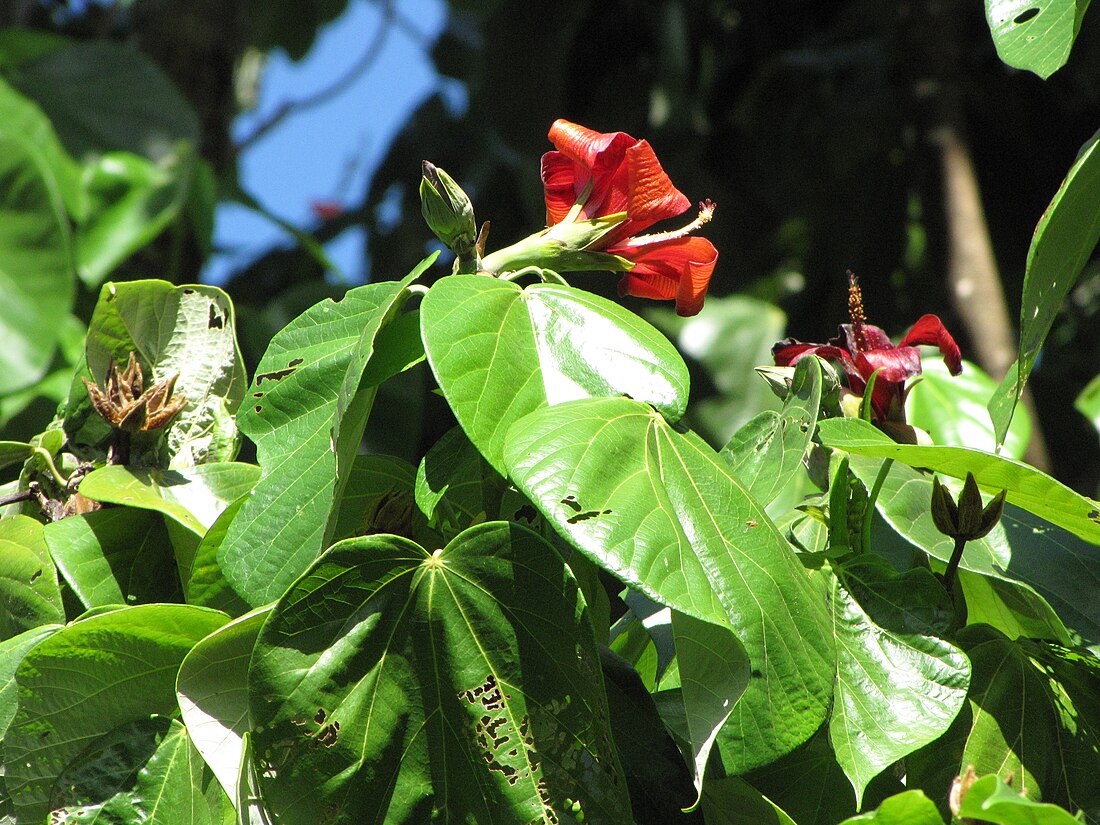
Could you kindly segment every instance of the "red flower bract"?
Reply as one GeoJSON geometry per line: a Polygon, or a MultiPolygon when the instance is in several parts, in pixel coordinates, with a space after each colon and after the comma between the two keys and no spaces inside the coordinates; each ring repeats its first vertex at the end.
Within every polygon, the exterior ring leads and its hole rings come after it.
{"type": "Polygon", "coordinates": [[[840,335],[825,344],[809,344],[786,338],[773,346],[773,357],[777,366],[790,366],[809,353],[840,363],[847,377],[850,391],[863,395],[871,376],[877,372],[872,398],[873,419],[878,422],[889,421],[904,422],[905,381],[922,373],[921,360],[916,345],[930,345],[938,347],[951,374],[956,375],[961,372],[961,353],[956,343],[937,316],[930,314],[922,316],[896,347],[881,328],[865,323],[861,292],[855,276],[849,272],[849,307],[852,323],[840,325],[840,335]]]}
{"type": "Polygon", "coordinates": [[[656,222],[685,212],[691,202],[672,184],[647,141],[637,140],[623,132],[600,133],[564,120],[556,120],[548,135],[557,150],[546,153],[541,161],[548,226],[625,213],[625,219],[587,249],[619,256],[635,265],[622,278],[619,285],[620,294],[675,301],[678,314],[692,316],[700,310],[719,254],[711,242],[701,237],[689,237],[689,233],[709,220],[715,206],[708,202],[702,205],[699,218],[682,230],[652,235],[638,235],[656,222]]]}

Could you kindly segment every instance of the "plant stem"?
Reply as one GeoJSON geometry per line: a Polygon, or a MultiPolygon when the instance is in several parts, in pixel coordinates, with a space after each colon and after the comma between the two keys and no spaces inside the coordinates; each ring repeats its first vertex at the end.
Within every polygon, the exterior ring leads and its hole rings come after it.
{"type": "Polygon", "coordinates": [[[27,501],[33,498],[35,494],[31,488],[23,491],[18,492],[5,496],[0,496],[0,507],[19,502],[27,501]]]}
{"type": "Polygon", "coordinates": [[[949,596],[954,596],[953,590],[954,582],[959,564],[967,541],[966,538],[956,537],[955,542],[954,549],[944,574],[944,586],[949,596]]]}

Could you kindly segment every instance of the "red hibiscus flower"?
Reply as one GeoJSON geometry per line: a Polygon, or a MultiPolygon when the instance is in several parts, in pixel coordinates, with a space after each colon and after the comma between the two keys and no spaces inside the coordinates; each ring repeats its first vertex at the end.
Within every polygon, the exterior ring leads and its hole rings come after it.
{"type": "Polygon", "coordinates": [[[777,366],[791,366],[804,355],[813,354],[839,363],[845,372],[851,392],[863,396],[871,376],[877,372],[872,397],[872,419],[877,422],[905,422],[904,403],[906,381],[921,374],[921,358],[916,345],[938,346],[952,375],[961,373],[961,356],[959,348],[938,317],[929,313],[922,316],[896,347],[881,328],[865,323],[861,292],[855,275],[849,272],[849,309],[852,323],[840,325],[840,335],[825,344],[809,344],[786,338],[773,346],[773,357],[777,366]]]}
{"type": "Polygon", "coordinates": [[[688,316],[699,313],[719,254],[710,241],[689,234],[710,220],[715,205],[708,201],[701,205],[699,217],[681,230],[651,235],[638,235],[660,220],[681,214],[691,205],[687,198],[673,186],[647,141],[637,140],[622,132],[600,133],[559,118],[552,126],[548,136],[557,149],[543,155],[542,167],[548,227],[554,228],[582,221],[620,216],[624,217],[584,249],[588,251],[602,252],[622,258],[631,266],[619,282],[619,294],[675,301],[678,314],[688,316]]]}

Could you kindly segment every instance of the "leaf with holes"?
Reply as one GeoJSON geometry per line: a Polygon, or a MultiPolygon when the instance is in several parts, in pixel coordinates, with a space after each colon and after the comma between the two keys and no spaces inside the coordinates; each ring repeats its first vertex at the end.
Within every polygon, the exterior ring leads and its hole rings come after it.
{"type": "Polygon", "coordinates": [[[723,758],[728,771],[735,773],[769,762],[803,742],[821,725],[831,698],[835,665],[830,625],[820,584],[813,582],[759,504],[736,482],[726,462],[695,435],[678,433],[651,406],[625,398],[581,400],[541,409],[512,425],[504,448],[508,475],[565,538],[599,564],[656,601],[707,622],[731,628],[747,652],[752,667],[750,683],[725,726],[727,745],[723,758]]]}
{"type": "MultiPolygon", "coordinates": [[[[232,417],[242,399],[246,380],[243,362],[237,346],[233,306],[226,293],[215,287],[200,285],[176,286],[158,279],[104,284],[90,322],[86,339],[86,366],[74,377],[65,414],[65,430],[72,444],[81,445],[82,458],[103,459],[112,434],[109,425],[93,410],[81,377],[103,385],[112,360],[124,367],[131,352],[135,353],[144,373],[145,388],[178,374],[172,397],[184,396],[188,403],[163,432],[172,467],[181,468],[204,463],[231,461],[236,455],[239,439],[232,417]]],[[[134,463],[143,460],[143,452],[155,449],[160,430],[150,435],[135,435],[131,456],[134,463]]],[[[160,458],[146,463],[164,465],[160,458]]]]}
{"type": "Polygon", "coordinates": [[[43,537],[43,524],[23,514],[0,519],[0,636],[0,640],[9,638],[39,625],[64,621],[64,610],[55,566],[43,537]]]}
{"type": "Polygon", "coordinates": [[[971,669],[965,655],[951,644],[933,636],[896,633],[876,625],[834,576],[830,576],[837,663],[834,704],[829,724],[829,735],[837,760],[853,785],[858,810],[867,784],[891,764],[943,735],[965,702],[971,669]]]}
{"type": "Polygon", "coordinates": [[[98,747],[114,730],[149,719],[152,714],[172,714],[176,707],[175,674],[186,653],[201,639],[226,622],[224,614],[192,606],[159,604],[122,608],[77,621],[43,639],[26,654],[16,672],[20,700],[17,712],[3,740],[3,761],[7,766],[6,783],[20,821],[41,821],[51,808],[56,780],[66,771],[80,769],[88,760],[81,753],[98,747]]]}
{"type": "Polygon", "coordinates": [[[437,816],[482,823],[553,823],[582,811],[587,824],[630,822],[626,788],[610,736],[598,651],[577,585],[553,547],[520,525],[492,522],[473,527],[433,554],[398,536],[377,535],[344,541],[329,549],[279,600],[257,639],[249,676],[255,757],[265,798],[282,823],[421,823],[437,816]]]}
{"type": "Polygon", "coordinates": [[[995,494],[1007,490],[1007,501],[1073,533],[1093,544],[1100,544],[1100,503],[1079,494],[1050,476],[1028,465],[1015,460],[974,449],[958,447],[930,447],[898,444],[868,423],[857,419],[831,419],[820,423],[819,430],[822,443],[849,453],[877,458],[890,458],[913,467],[925,468],[962,480],[972,472],[978,484],[985,492],[995,494]]]}
{"type": "Polygon", "coordinates": [[[503,448],[508,425],[540,406],[582,398],[625,395],[653,405],[671,421],[679,420],[686,406],[689,380],[686,366],[674,347],[653,327],[615,303],[580,290],[554,284],[536,284],[523,289],[513,283],[483,276],[457,275],[439,280],[424,299],[421,317],[424,343],[430,365],[460,425],[492,466],[503,475],[503,448]]]}
{"type": "Polygon", "coordinates": [[[222,626],[193,647],[180,666],[176,687],[182,717],[190,737],[229,798],[237,799],[240,788],[244,749],[243,735],[251,729],[248,705],[248,666],[260,627],[272,610],[272,605],[251,612],[222,626]]]}
{"type": "Polygon", "coordinates": [[[1066,63],[1080,26],[1081,19],[1088,4],[1073,0],[985,0],[986,18],[999,56],[1003,62],[1015,68],[1028,70],[1045,79],[1066,63]]]}
{"type": "MultiPolygon", "coordinates": [[[[1058,312],[1100,239],[1100,132],[1087,142],[1036,227],[1027,258],[1020,319],[1020,340],[1018,360],[989,402],[989,410],[999,441],[1003,440],[1021,393],[1058,312]]],[[[1062,0],[1072,6],[1071,0],[1062,0]]]]}
{"type": "MultiPolygon", "coordinates": [[[[382,354],[393,370],[401,370],[411,359],[397,358],[396,348],[378,345],[379,338],[399,311],[408,287],[430,264],[434,257],[424,260],[402,281],[379,282],[349,290],[338,303],[327,299],[310,308],[275,335],[262,358],[237,423],[255,443],[263,477],[230,524],[217,550],[217,564],[239,598],[254,607],[274,600],[313,562],[329,541],[337,516],[336,510],[378,383],[388,377],[387,370],[367,374],[376,351],[382,354]]],[[[414,361],[417,353],[406,353],[414,361]]]]}
{"type": "Polygon", "coordinates": [[[803,470],[802,462],[814,434],[821,400],[822,380],[820,361],[815,358],[803,358],[797,363],[788,396],[781,412],[766,411],[753,418],[739,430],[720,453],[730,464],[737,479],[754,498],[767,506],[786,488],[790,487],[794,476],[803,470]]]}

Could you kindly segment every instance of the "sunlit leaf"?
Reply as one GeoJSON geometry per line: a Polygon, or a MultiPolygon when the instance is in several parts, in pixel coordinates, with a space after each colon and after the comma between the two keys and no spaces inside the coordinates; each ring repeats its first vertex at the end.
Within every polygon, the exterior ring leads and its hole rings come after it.
{"type": "Polygon", "coordinates": [[[120,726],[149,718],[151,714],[171,714],[176,706],[174,686],[176,672],[189,648],[225,622],[226,617],[218,612],[190,606],[159,604],[118,609],[78,621],[43,639],[25,655],[16,673],[20,699],[18,711],[3,740],[3,757],[7,767],[6,782],[20,820],[41,821],[49,810],[53,783],[83,751],[120,726]]]}
{"type": "Polygon", "coordinates": [[[677,432],[650,406],[626,398],[582,400],[540,409],[513,425],[504,447],[509,476],[560,533],[585,554],[652,599],[702,620],[731,628],[746,649],[752,667],[750,684],[722,732],[728,741],[723,756],[727,769],[737,772],[766,763],[803,742],[820,726],[831,696],[835,664],[824,597],[762,509],[735,480],[723,459],[696,436],[677,432]]]}
{"type": "Polygon", "coordinates": [[[463,275],[444,278],[433,286],[423,302],[421,316],[424,343],[432,369],[460,424],[491,465],[503,474],[504,439],[510,424],[543,404],[556,404],[581,398],[625,395],[653,405],[672,421],[680,419],[687,404],[688,371],[676,350],[658,331],[618,305],[578,289],[550,284],[536,284],[523,289],[513,283],[482,276],[463,275]]]}
{"type": "Polygon", "coordinates": [[[319,811],[330,823],[424,823],[436,810],[458,820],[491,823],[550,821],[583,812],[586,823],[630,822],[625,785],[609,735],[598,654],[578,588],[557,553],[537,535],[517,525],[495,522],[474,527],[434,554],[400,537],[379,535],[343,541],[325,553],[279,601],[260,634],[249,670],[253,740],[265,798],[282,823],[316,823],[319,811]]]}
{"type": "Polygon", "coordinates": [[[43,536],[43,524],[27,516],[17,515],[0,519],[0,639],[6,639],[40,625],[64,621],[64,611],[55,567],[43,536]]]}
{"type": "Polygon", "coordinates": [[[933,802],[920,790],[911,790],[885,799],[877,809],[845,820],[841,825],[944,825],[944,821],[933,802]]]}
{"type": "Polygon", "coordinates": [[[1011,787],[994,774],[980,778],[970,786],[959,807],[959,816],[996,825],[1080,825],[1081,820],[1056,805],[1036,802],[1011,787]]]}
{"type": "Polygon", "coordinates": [[[1081,17],[1088,3],[1080,0],[985,0],[986,17],[998,54],[1002,61],[1015,68],[1028,70],[1045,79],[1066,63],[1078,31],[1081,17]]]}

